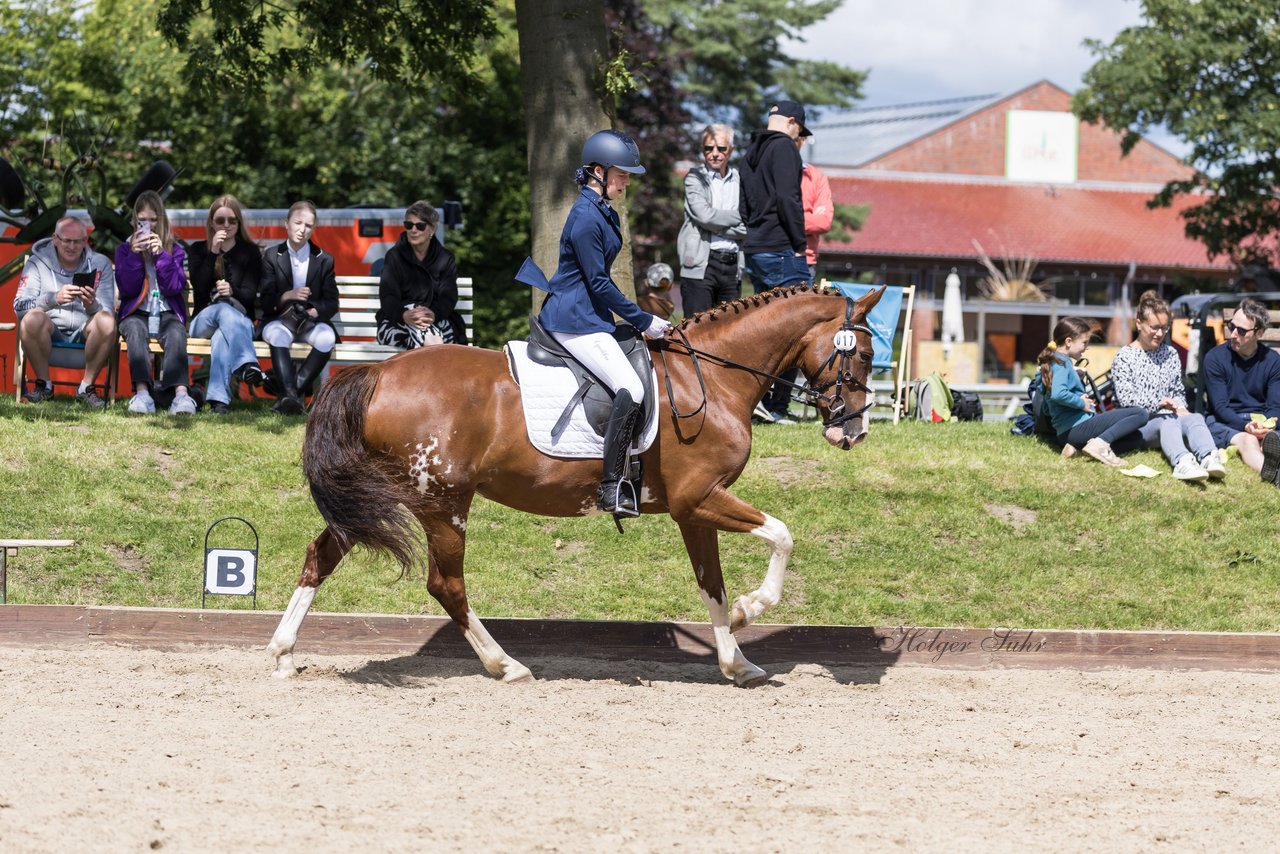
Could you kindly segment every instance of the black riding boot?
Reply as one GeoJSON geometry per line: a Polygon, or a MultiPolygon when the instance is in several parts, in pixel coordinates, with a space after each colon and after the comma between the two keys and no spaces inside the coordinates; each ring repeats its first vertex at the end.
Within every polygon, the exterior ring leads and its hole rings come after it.
{"type": "Polygon", "coordinates": [[[633,403],[629,391],[623,389],[618,392],[614,400],[611,414],[605,430],[602,480],[599,491],[598,509],[615,515],[633,517],[639,515],[637,499],[634,484],[625,478],[628,458],[628,451],[634,440],[634,435],[641,407],[633,403]]]}
{"type": "Polygon", "coordinates": [[[280,388],[279,398],[272,410],[283,415],[297,415],[305,413],[305,406],[299,398],[296,383],[294,365],[291,356],[290,347],[270,347],[275,376],[280,388]]]}
{"type": "Polygon", "coordinates": [[[314,384],[324,369],[333,352],[322,352],[313,348],[297,372],[296,384],[301,398],[312,396],[314,384]]]}

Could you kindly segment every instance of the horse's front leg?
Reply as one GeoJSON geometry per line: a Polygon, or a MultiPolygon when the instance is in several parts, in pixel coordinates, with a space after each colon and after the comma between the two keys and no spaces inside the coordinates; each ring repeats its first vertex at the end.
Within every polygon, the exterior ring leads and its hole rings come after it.
{"type": "Polygon", "coordinates": [[[735,496],[723,487],[718,487],[684,516],[692,523],[730,532],[749,533],[770,543],[771,551],[767,572],[761,584],[756,590],[738,597],[732,608],[731,630],[735,632],[758,619],[768,609],[777,605],[781,597],[786,570],[793,547],[793,541],[788,527],[781,521],[758,510],[735,496]]]}
{"type": "Polygon", "coordinates": [[[276,667],[272,675],[279,678],[287,678],[297,674],[292,655],[299,629],[312,604],[319,586],[333,571],[347,552],[332,534],[328,527],[308,545],[303,569],[296,589],[266,650],[275,658],[276,667]]]}
{"type": "Polygon", "coordinates": [[[428,589],[459,627],[488,672],[506,682],[533,681],[533,676],[529,668],[507,654],[486,629],[478,616],[469,606],[465,588],[463,568],[465,549],[465,535],[470,501],[453,512],[420,517],[428,536],[428,589]]]}
{"type": "Polygon", "coordinates": [[[679,525],[699,586],[703,600],[708,609],[715,639],[718,661],[723,674],[741,687],[753,687],[767,680],[768,674],[745,658],[729,626],[727,602],[719,554],[716,530],[681,521],[679,525]]]}

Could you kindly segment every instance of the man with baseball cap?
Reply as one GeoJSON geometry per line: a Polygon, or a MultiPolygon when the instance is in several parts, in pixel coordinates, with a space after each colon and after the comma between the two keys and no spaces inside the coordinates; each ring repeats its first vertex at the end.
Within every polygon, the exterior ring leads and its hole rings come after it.
{"type": "MultiPolygon", "coordinates": [[[[781,100],[772,105],[768,113],[766,129],[753,132],[740,168],[741,179],[740,212],[746,227],[746,236],[743,244],[746,266],[756,293],[784,286],[811,283],[806,257],[806,238],[801,190],[802,161],[794,141],[811,135],[805,124],[805,108],[795,101],[781,100]]],[[[766,396],[756,413],[759,419],[778,423],[785,420],[790,391],[788,386],[778,383],[766,396]]]]}

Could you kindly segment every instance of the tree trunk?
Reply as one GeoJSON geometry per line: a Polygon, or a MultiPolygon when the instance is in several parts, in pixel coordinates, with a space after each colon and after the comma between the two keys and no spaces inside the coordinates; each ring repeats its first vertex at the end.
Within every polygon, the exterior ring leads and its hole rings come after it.
{"type": "MultiPolygon", "coordinates": [[[[584,142],[593,132],[613,126],[605,106],[601,75],[609,54],[602,0],[516,0],[517,25],[519,37],[523,103],[527,126],[533,259],[550,277],[558,266],[560,236],[566,217],[579,192],[573,178],[584,142]]],[[[629,232],[625,202],[614,201],[622,220],[623,248],[614,265],[614,280],[628,297],[634,299],[629,232]]],[[[533,310],[539,308],[544,294],[533,291],[533,310]]]]}

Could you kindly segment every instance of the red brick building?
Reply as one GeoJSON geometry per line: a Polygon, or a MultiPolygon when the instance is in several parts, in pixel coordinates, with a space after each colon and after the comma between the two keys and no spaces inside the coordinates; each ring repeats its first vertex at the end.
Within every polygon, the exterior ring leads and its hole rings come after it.
{"type": "MultiPolygon", "coordinates": [[[[946,277],[954,269],[963,282],[966,339],[983,343],[983,379],[1009,378],[1038,353],[1057,317],[1068,314],[1096,317],[1107,328],[1149,287],[1170,298],[1192,291],[1220,289],[1234,271],[1226,258],[1209,259],[1202,245],[1186,238],[1178,211],[1195,202],[1185,199],[1167,209],[1148,209],[1146,203],[1167,181],[1188,175],[1190,168],[1160,147],[1144,139],[1123,158],[1117,133],[1081,122],[1070,113],[1070,94],[1043,80],[1009,96],[966,99],[854,111],[828,117],[812,126],[814,141],[805,154],[829,176],[835,202],[871,206],[865,227],[849,239],[823,239],[818,274],[834,280],[868,280],[917,286],[916,340],[933,340],[946,277]],[[979,245],[999,268],[1034,259],[1033,282],[1040,284],[1049,299],[1005,302],[983,298],[982,280],[989,274],[979,260],[979,245]]],[[[1111,332],[1115,340],[1128,335],[1122,319],[1111,332]]]]}

